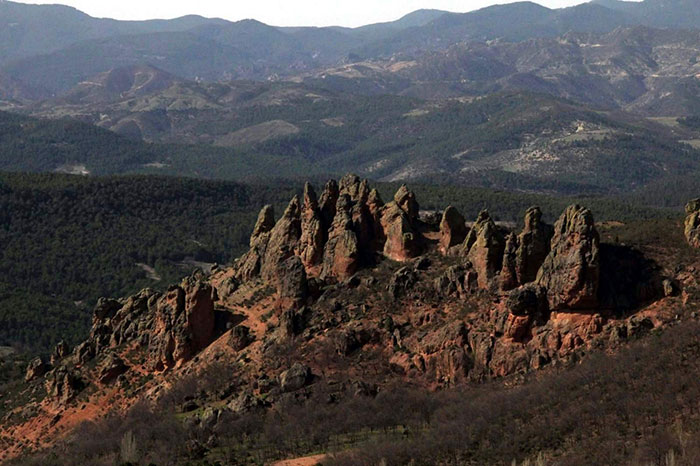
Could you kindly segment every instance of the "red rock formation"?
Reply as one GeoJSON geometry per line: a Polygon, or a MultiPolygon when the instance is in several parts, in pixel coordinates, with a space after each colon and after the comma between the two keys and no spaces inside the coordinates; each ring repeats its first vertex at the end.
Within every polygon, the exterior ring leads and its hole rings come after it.
{"type": "Polygon", "coordinates": [[[398,207],[406,213],[411,223],[418,219],[419,211],[419,205],[413,192],[409,190],[406,185],[402,185],[395,194],[394,201],[398,207]]]}
{"type": "Polygon", "coordinates": [[[691,200],[685,207],[686,215],[684,226],[684,231],[686,239],[691,246],[695,248],[700,248],[700,199],[691,200]]]}
{"type": "Polygon", "coordinates": [[[304,266],[309,274],[313,274],[317,266],[321,263],[323,256],[323,250],[326,239],[327,232],[323,227],[323,222],[315,192],[310,184],[306,183],[304,190],[304,202],[301,214],[301,235],[299,243],[298,252],[304,266]]]}
{"type": "Polygon", "coordinates": [[[443,213],[439,228],[440,228],[439,251],[446,256],[451,248],[460,244],[464,241],[468,231],[464,218],[454,206],[448,206],[443,213]]]}
{"type": "Polygon", "coordinates": [[[480,288],[487,289],[491,287],[493,280],[500,271],[502,266],[503,255],[505,247],[504,239],[489,214],[485,209],[479,215],[476,221],[473,225],[461,247],[462,254],[469,259],[478,275],[478,283],[480,288]]]}
{"type": "Polygon", "coordinates": [[[593,309],[598,305],[599,270],[599,235],[595,228],[592,214],[589,210],[577,205],[572,205],[566,209],[555,225],[550,251],[538,273],[535,283],[547,289],[550,310],[575,309],[593,309]]]}
{"type": "Polygon", "coordinates": [[[326,232],[330,228],[336,213],[335,210],[339,195],[339,188],[338,183],[334,180],[329,180],[326,184],[319,200],[319,207],[323,224],[323,228],[326,232]]]}
{"type": "Polygon", "coordinates": [[[158,370],[172,367],[190,359],[199,351],[207,346],[213,341],[215,325],[214,306],[214,289],[200,277],[194,276],[184,280],[180,286],[171,287],[165,295],[159,300],[157,304],[150,343],[151,351],[151,366],[158,370]]]}
{"type": "Polygon", "coordinates": [[[518,249],[516,253],[516,265],[517,281],[520,285],[535,281],[538,272],[549,252],[550,248],[550,244],[553,232],[552,227],[541,221],[542,214],[539,207],[531,207],[526,212],[524,222],[524,228],[518,237],[518,249]]]}
{"type": "Polygon", "coordinates": [[[275,224],[274,217],[274,210],[272,206],[266,205],[261,210],[251,236],[250,241],[250,250],[242,257],[238,260],[236,275],[240,280],[248,280],[259,275],[263,257],[264,257],[271,230],[273,229],[275,224]]]}
{"type": "Polygon", "coordinates": [[[353,275],[359,266],[359,245],[357,237],[353,229],[353,224],[350,212],[351,206],[351,200],[349,194],[342,194],[338,200],[336,207],[336,215],[333,221],[329,234],[329,238],[325,248],[321,278],[334,278],[341,281],[353,275]]]}
{"type": "Polygon", "coordinates": [[[301,205],[298,197],[296,195],[290,202],[283,215],[277,222],[270,232],[260,270],[263,279],[274,281],[281,264],[287,259],[293,256],[298,247],[301,234],[301,205]]]}
{"type": "Polygon", "coordinates": [[[503,291],[507,291],[517,287],[519,283],[516,268],[518,245],[518,238],[514,233],[510,233],[506,239],[502,268],[500,275],[501,279],[501,288],[503,291]]]}
{"type": "Polygon", "coordinates": [[[418,220],[418,205],[415,199],[415,195],[403,185],[394,196],[394,201],[384,206],[381,213],[380,224],[385,240],[383,248],[384,255],[391,260],[400,261],[406,261],[417,257],[421,251],[421,235],[416,231],[415,226],[418,220]]]}

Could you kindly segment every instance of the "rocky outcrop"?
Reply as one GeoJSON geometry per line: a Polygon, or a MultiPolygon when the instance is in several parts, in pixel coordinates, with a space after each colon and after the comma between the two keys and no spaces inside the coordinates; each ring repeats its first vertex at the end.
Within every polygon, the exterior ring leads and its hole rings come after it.
{"type": "Polygon", "coordinates": [[[477,274],[478,283],[480,288],[487,289],[491,287],[493,280],[501,270],[505,245],[504,238],[487,211],[485,210],[481,212],[471,228],[461,247],[461,254],[465,256],[472,264],[477,274]]]}
{"type": "Polygon", "coordinates": [[[150,353],[151,365],[154,369],[159,370],[170,368],[190,359],[199,351],[207,346],[213,341],[215,330],[214,301],[215,297],[214,289],[200,277],[194,276],[187,279],[179,286],[171,287],[165,295],[158,301],[150,344],[150,353]]]}
{"type": "Polygon", "coordinates": [[[321,278],[333,278],[342,281],[354,274],[359,265],[359,244],[357,236],[353,230],[353,224],[351,214],[352,202],[349,194],[342,194],[339,198],[336,207],[336,214],[332,224],[328,237],[328,242],[325,248],[321,278]]]}
{"type": "Polygon", "coordinates": [[[503,291],[507,291],[517,287],[519,283],[517,272],[517,255],[519,243],[518,238],[514,233],[510,233],[506,239],[501,274],[500,272],[501,282],[501,288],[503,291]]]}
{"type": "Polygon", "coordinates": [[[466,236],[468,231],[464,217],[460,214],[458,210],[452,206],[448,206],[443,213],[439,227],[440,234],[439,245],[439,250],[442,254],[447,255],[450,249],[462,243],[466,236]]]}
{"type": "Polygon", "coordinates": [[[261,210],[250,238],[250,249],[244,256],[239,259],[237,266],[236,275],[239,280],[248,280],[259,275],[261,268],[261,264],[265,253],[271,230],[273,229],[275,224],[274,217],[274,210],[272,206],[266,205],[261,210]]]}
{"type": "Polygon", "coordinates": [[[336,206],[339,195],[339,188],[338,183],[334,180],[329,180],[326,184],[319,200],[319,207],[323,224],[323,228],[327,231],[330,227],[336,214],[336,206]]]}
{"type": "Polygon", "coordinates": [[[684,231],[686,239],[691,246],[695,248],[700,248],[700,199],[694,199],[687,203],[685,207],[686,216],[684,224],[684,231]]]}
{"type": "Polygon", "coordinates": [[[50,360],[52,366],[56,366],[60,361],[67,357],[70,353],[70,348],[67,343],[62,339],[56,346],[51,354],[50,360]]]}
{"type": "Polygon", "coordinates": [[[39,356],[30,362],[27,367],[25,374],[25,381],[28,382],[36,379],[45,375],[48,370],[48,366],[39,356]]]}
{"type": "Polygon", "coordinates": [[[535,283],[547,289],[550,310],[579,309],[592,309],[597,307],[600,270],[599,249],[599,235],[595,228],[593,217],[589,210],[577,205],[569,206],[555,224],[553,237],[551,243],[551,249],[537,275],[535,283]]]}
{"type": "Polygon", "coordinates": [[[406,185],[402,185],[397,191],[394,196],[394,201],[398,207],[406,213],[410,222],[413,223],[418,219],[419,211],[419,205],[413,192],[408,189],[406,185]]]}
{"type": "Polygon", "coordinates": [[[472,294],[478,289],[477,274],[472,268],[461,265],[457,265],[448,268],[444,274],[435,279],[435,290],[442,296],[456,295],[462,297],[472,294]]]}
{"type": "Polygon", "coordinates": [[[309,384],[312,379],[312,374],[310,368],[300,363],[295,363],[292,367],[280,374],[279,381],[282,392],[290,392],[298,390],[309,384]]]}
{"type": "Polygon", "coordinates": [[[518,236],[515,269],[516,267],[517,283],[521,285],[535,281],[539,270],[550,251],[550,245],[553,233],[553,228],[541,221],[542,215],[540,207],[532,207],[526,211],[523,230],[518,236]]]}
{"type": "Polygon", "coordinates": [[[311,271],[320,264],[323,258],[323,250],[326,239],[327,229],[324,229],[323,221],[316,194],[311,185],[307,182],[304,188],[304,202],[301,214],[301,234],[299,245],[298,253],[306,270],[311,271]]]}
{"type": "Polygon", "coordinates": [[[505,302],[505,306],[509,313],[505,324],[504,335],[516,342],[522,342],[531,337],[530,330],[533,325],[543,325],[547,319],[548,311],[547,297],[546,290],[532,283],[518,288],[511,291],[505,302]]]}
{"type": "Polygon", "coordinates": [[[394,200],[385,206],[382,211],[380,222],[384,239],[383,255],[392,260],[402,262],[415,258],[420,254],[422,246],[421,237],[416,228],[418,220],[418,204],[415,199],[415,195],[403,185],[394,196],[394,200]]]}
{"type": "Polygon", "coordinates": [[[387,287],[387,289],[392,297],[396,299],[406,294],[414,286],[418,279],[416,271],[410,267],[401,267],[392,277],[387,287]]]}
{"type": "Polygon", "coordinates": [[[48,397],[62,405],[66,404],[75,398],[75,396],[83,389],[83,382],[75,373],[65,366],[61,366],[47,373],[45,379],[45,386],[48,397]]]}
{"type": "Polygon", "coordinates": [[[280,269],[280,265],[286,260],[295,254],[298,249],[299,242],[301,235],[301,205],[298,197],[296,195],[288,205],[283,215],[277,222],[270,232],[265,251],[261,264],[260,272],[263,279],[268,280],[275,280],[277,274],[280,269]]]}
{"type": "Polygon", "coordinates": [[[117,379],[121,375],[125,373],[129,370],[129,366],[119,357],[115,355],[111,355],[104,363],[99,372],[98,379],[101,384],[106,385],[111,383],[117,379]]]}
{"type": "Polygon", "coordinates": [[[279,269],[275,275],[277,288],[279,297],[283,299],[290,299],[294,302],[301,303],[305,300],[308,294],[308,288],[307,273],[301,258],[297,256],[293,256],[281,263],[279,269]]]}
{"type": "Polygon", "coordinates": [[[512,233],[507,236],[501,275],[501,285],[503,290],[507,291],[528,283],[535,281],[539,270],[549,252],[551,239],[553,232],[552,227],[541,221],[542,213],[538,207],[532,207],[526,211],[523,230],[519,235],[512,233]]]}
{"type": "Polygon", "coordinates": [[[242,325],[238,325],[232,329],[229,335],[228,344],[236,351],[240,351],[244,349],[250,345],[255,339],[254,335],[252,335],[249,328],[242,325]]]}

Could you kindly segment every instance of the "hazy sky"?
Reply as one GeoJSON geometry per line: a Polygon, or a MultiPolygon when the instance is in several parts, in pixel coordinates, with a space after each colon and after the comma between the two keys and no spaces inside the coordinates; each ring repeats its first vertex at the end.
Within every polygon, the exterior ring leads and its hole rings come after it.
{"type": "MultiPolygon", "coordinates": [[[[397,19],[407,13],[422,8],[440,9],[457,12],[466,12],[497,3],[510,3],[506,0],[355,0],[350,1],[288,0],[121,0],[67,0],[63,1],[21,0],[22,3],[44,4],[49,3],[60,3],[73,6],[95,17],[107,17],[121,19],[139,19],[172,18],[189,14],[197,14],[208,17],[219,17],[234,21],[249,18],[253,18],[269,24],[283,26],[325,26],[329,25],[356,26],[372,23],[397,19]]],[[[581,0],[534,0],[538,3],[553,8],[569,6],[585,2],[581,0]]]]}

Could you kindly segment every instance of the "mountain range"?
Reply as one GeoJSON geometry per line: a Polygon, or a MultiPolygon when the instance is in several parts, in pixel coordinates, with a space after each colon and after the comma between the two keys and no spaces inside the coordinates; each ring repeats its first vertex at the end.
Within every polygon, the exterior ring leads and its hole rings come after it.
{"type": "Polygon", "coordinates": [[[274,79],[345,62],[411,56],[429,51],[440,51],[460,42],[497,40],[514,42],[536,38],[553,38],[569,32],[598,34],[636,25],[695,29],[700,22],[697,0],[646,0],[642,2],[595,2],[562,9],[550,9],[528,2],[494,6],[467,13],[452,13],[433,10],[419,10],[394,22],[371,25],[353,29],[336,27],[314,28],[279,28],[251,20],[235,22],[191,16],[171,20],[123,21],[93,18],[69,7],[28,5],[4,1],[0,6],[0,69],[46,97],[64,91],[95,74],[117,67],[148,63],[188,79],[225,80],[234,78],[274,79]]]}

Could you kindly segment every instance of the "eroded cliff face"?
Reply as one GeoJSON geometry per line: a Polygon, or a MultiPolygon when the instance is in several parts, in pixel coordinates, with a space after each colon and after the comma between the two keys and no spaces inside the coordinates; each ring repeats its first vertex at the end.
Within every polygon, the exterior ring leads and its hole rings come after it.
{"type": "Polygon", "coordinates": [[[439,224],[421,221],[416,197],[404,185],[387,205],[366,181],[351,176],[327,183],[319,198],[307,183],[302,196],[294,198],[277,221],[270,205],[263,208],[251,235],[249,251],[229,267],[215,269],[210,276],[198,273],[163,292],[147,290],[121,300],[102,299],[95,308],[90,338],[74,349],[57,348],[50,364],[35,360],[27,370],[27,384],[45,384],[44,415],[74,412],[97,396],[115,396],[130,384],[141,384],[134,397],[154,399],[166,393],[169,382],[186,374],[198,374],[222,363],[236,368],[223,399],[228,410],[238,411],[306,396],[333,378],[334,397],[374,392],[402,380],[432,388],[520,374],[579,357],[591,348],[610,348],[674,319],[669,309],[686,304],[690,298],[681,289],[690,278],[664,281],[661,269],[638,251],[623,246],[602,244],[590,210],[570,205],[552,227],[543,222],[539,208],[527,210],[522,228],[510,231],[496,224],[485,210],[469,228],[455,208],[446,209],[439,224]]]}

